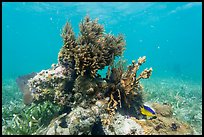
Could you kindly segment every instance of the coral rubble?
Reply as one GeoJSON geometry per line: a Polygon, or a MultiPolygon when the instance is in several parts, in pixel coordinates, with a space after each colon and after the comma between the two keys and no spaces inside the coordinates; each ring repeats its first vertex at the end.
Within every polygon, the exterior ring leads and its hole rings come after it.
{"type": "MultiPolygon", "coordinates": [[[[47,100],[59,105],[64,106],[65,110],[61,111],[66,113],[51,121],[44,134],[75,134],[79,135],[86,134],[92,134],[97,122],[103,131],[101,134],[124,134],[128,135],[145,134],[147,133],[146,128],[150,128],[154,127],[155,131],[159,131],[159,129],[163,127],[162,119],[160,123],[157,121],[168,115],[169,111],[160,113],[162,108],[157,109],[158,107],[155,108],[156,112],[162,116],[156,119],[151,120],[143,119],[143,116],[140,111],[141,106],[144,104],[143,93],[143,88],[139,81],[142,79],[148,79],[152,73],[152,68],[143,70],[138,76],[137,73],[139,68],[146,60],[146,56],[140,57],[137,61],[132,61],[132,64],[125,68],[123,60],[120,60],[116,63],[114,62],[115,58],[121,56],[125,48],[125,41],[122,35],[115,36],[110,34],[106,34],[102,25],[99,24],[97,19],[92,20],[87,16],[80,22],[80,35],[76,38],[70,23],[67,22],[63,30],[61,35],[63,39],[63,45],[58,54],[58,63],[51,66],[51,68],[47,70],[43,70],[28,81],[29,88],[33,97],[33,102],[36,103],[43,102],[47,100]],[[101,77],[97,72],[107,66],[108,68],[107,74],[105,78],[101,77]],[[152,127],[146,126],[150,120],[150,122],[152,127]],[[70,107],[69,111],[65,109],[65,108],[70,107]],[[155,127],[155,120],[156,124],[161,124],[155,127]]],[[[176,132],[180,130],[177,125],[177,121],[171,125],[172,132],[176,132]]],[[[160,132],[152,132],[148,130],[152,135],[160,132]]],[[[179,123],[179,128],[183,126],[179,123]]]]}

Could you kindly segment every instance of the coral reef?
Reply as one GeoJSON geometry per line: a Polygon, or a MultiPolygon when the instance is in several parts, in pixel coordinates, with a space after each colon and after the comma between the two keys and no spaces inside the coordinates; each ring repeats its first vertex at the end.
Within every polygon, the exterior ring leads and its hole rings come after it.
{"type": "MultiPolygon", "coordinates": [[[[39,72],[32,78],[28,80],[28,84],[30,92],[33,97],[33,102],[36,103],[44,102],[48,100],[53,103],[64,107],[62,111],[60,111],[65,113],[51,121],[44,134],[67,134],[72,135],[93,134],[93,128],[97,128],[93,125],[98,125],[98,128],[102,129],[101,134],[105,134],[109,135],[116,134],[132,135],[143,134],[148,134],[144,125],[148,125],[148,123],[142,124],[140,120],[147,122],[150,120],[144,119],[139,109],[144,105],[143,92],[143,88],[139,81],[142,79],[148,79],[151,75],[153,70],[151,68],[143,70],[138,76],[137,72],[142,64],[146,62],[146,56],[140,57],[137,61],[132,61],[132,64],[125,68],[124,61],[120,60],[116,63],[114,62],[115,58],[121,56],[125,48],[125,42],[122,35],[115,36],[110,34],[106,34],[102,25],[98,24],[98,19],[92,20],[87,16],[80,22],[80,34],[76,39],[71,25],[67,22],[61,35],[63,39],[63,45],[58,54],[58,63],[52,65],[50,69],[39,72]],[[107,66],[108,68],[107,74],[105,78],[101,77],[97,72],[107,66]]],[[[173,123],[171,123],[171,129],[175,132],[179,131],[177,120],[173,123]]],[[[160,113],[156,106],[155,109],[159,116],[166,118],[168,111],[165,113],[160,113]]],[[[153,123],[159,120],[160,117],[150,121],[153,123]]],[[[160,129],[159,125],[156,129],[160,129]]],[[[164,123],[167,121],[161,121],[164,123]]],[[[151,129],[150,133],[153,133],[151,129]]]]}

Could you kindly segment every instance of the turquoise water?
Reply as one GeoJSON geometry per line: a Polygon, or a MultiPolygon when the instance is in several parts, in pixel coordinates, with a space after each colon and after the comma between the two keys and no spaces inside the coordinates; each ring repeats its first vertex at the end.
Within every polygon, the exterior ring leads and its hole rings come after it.
{"type": "MultiPolygon", "coordinates": [[[[16,88],[10,88],[14,85],[9,79],[15,80],[18,76],[34,72],[38,72],[44,69],[49,69],[53,63],[57,63],[57,59],[58,53],[63,43],[60,35],[62,27],[65,25],[66,21],[70,21],[75,33],[78,34],[79,30],[79,23],[87,14],[92,18],[99,18],[99,23],[104,25],[106,33],[116,34],[120,33],[124,34],[126,42],[126,49],[124,53],[124,57],[130,65],[132,60],[136,60],[141,56],[146,56],[147,60],[142,67],[140,71],[147,67],[153,67],[153,72],[150,81],[145,81],[147,90],[153,94],[158,94],[159,89],[162,89],[161,93],[168,99],[169,97],[163,92],[172,90],[176,87],[175,92],[172,92],[172,97],[178,93],[184,98],[196,97],[199,104],[196,109],[201,113],[200,106],[202,102],[201,92],[202,88],[201,81],[202,83],[202,3],[198,2],[136,2],[131,3],[117,2],[102,3],[98,2],[92,3],[84,2],[62,2],[58,3],[24,2],[2,2],[2,37],[3,41],[2,48],[2,73],[5,86],[3,93],[10,89],[17,91],[16,88]],[[181,91],[179,86],[182,86],[181,91]],[[10,85],[8,90],[9,83],[10,85]]],[[[199,135],[202,130],[200,123],[195,123],[197,124],[199,135]]],[[[105,70],[99,72],[105,74],[105,70]]],[[[187,111],[184,115],[188,116],[187,111]]],[[[191,104],[196,103],[192,101],[191,104]]]]}
{"type": "Polygon", "coordinates": [[[183,76],[190,79],[201,81],[202,67],[202,50],[202,31],[202,3],[187,3],[183,2],[175,3],[161,2],[149,3],[145,2],[125,3],[105,3],[107,2],[101,3],[79,3],[75,2],[61,3],[27,3],[23,2],[15,3],[6,3],[4,2],[2,6],[3,8],[2,12],[3,45],[3,78],[8,77],[14,77],[32,72],[37,72],[43,69],[48,69],[52,63],[57,63],[57,55],[62,45],[62,38],[60,37],[61,29],[67,20],[71,22],[74,30],[77,35],[79,29],[78,25],[82,18],[88,14],[92,18],[99,18],[99,22],[103,24],[107,33],[111,32],[115,34],[121,33],[125,35],[126,43],[127,44],[124,56],[130,64],[132,60],[144,55],[148,58],[145,67],[152,66],[154,70],[153,77],[164,75],[169,76],[175,75],[178,76],[183,76]]]}

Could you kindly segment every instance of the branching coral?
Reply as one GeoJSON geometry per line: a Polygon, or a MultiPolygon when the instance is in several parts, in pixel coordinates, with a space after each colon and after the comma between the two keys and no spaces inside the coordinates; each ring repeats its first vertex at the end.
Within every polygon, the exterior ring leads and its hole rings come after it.
{"type": "Polygon", "coordinates": [[[132,65],[128,66],[128,68],[126,72],[123,71],[125,70],[121,68],[123,67],[113,68],[112,68],[110,76],[106,76],[110,79],[109,80],[110,83],[107,92],[108,90],[108,96],[110,96],[110,100],[108,104],[107,110],[110,115],[109,119],[110,118],[111,119],[115,113],[115,109],[116,111],[118,107],[118,104],[120,104],[120,108],[123,107],[124,107],[125,110],[128,111],[128,108],[132,110],[133,108],[133,112],[139,113],[139,107],[143,104],[142,91],[141,93],[142,87],[139,83],[139,81],[142,77],[144,79],[149,78],[152,72],[152,68],[148,69],[146,69],[138,76],[140,77],[136,77],[137,70],[138,70],[140,65],[141,65],[146,61],[146,57],[144,56],[145,57],[140,57],[137,62],[136,64],[134,60],[132,63],[132,65]],[[135,104],[131,106],[130,104],[135,104]]]}
{"type": "Polygon", "coordinates": [[[146,60],[146,57],[144,56],[139,58],[137,63],[136,63],[133,61],[132,60],[132,65],[128,67],[128,68],[127,72],[123,74],[120,82],[122,87],[125,91],[125,94],[128,95],[131,91],[134,96],[135,93],[133,92],[133,88],[136,88],[136,90],[140,90],[141,88],[140,84],[139,86],[139,81],[142,77],[143,78],[145,79],[150,77],[152,70],[152,69],[151,67],[148,71],[148,69],[146,69],[142,72],[138,78],[136,78],[136,74],[138,69],[139,69],[139,66],[143,64],[146,60]]]}
{"type": "Polygon", "coordinates": [[[74,55],[73,48],[76,47],[77,43],[76,45],[74,33],[72,29],[70,23],[69,25],[68,21],[64,27],[63,31],[61,35],[63,39],[63,44],[64,44],[60,51],[58,55],[58,61],[60,65],[67,66],[73,68],[74,59],[74,55]]]}
{"type": "Polygon", "coordinates": [[[83,106],[85,108],[89,107],[90,104],[94,104],[96,100],[96,92],[100,91],[99,90],[97,82],[97,80],[87,77],[83,76],[78,76],[76,80],[75,81],[75,82],[73,90],[74,94],[74,98],[75,102],[74,101],[75,106],[83,106]]]}
{"type": "Polygon", "coordinates": [[[80,23],[80,34],[78,38],[79,39],[75,39],[71,26],[69,23],[66,24],[63,31],[62,36],[64,40],[64,45],[60,52],[58,57],[59,63],[63,65],[74,66],[74,70],[75,69],[77,74],[80,75],[85,76],[83,75],[89,76],[95,78],[96,76],[97,70],[102,69],[106,66],[110,65],[114,60],[115,56],[120,56],[123,52],[125,44],[124,39],[122,35],[120,35],[116,37],[110,34],[106,34],[105,35],[103,26],[99,24],[97,19],[93,20],[91,20],[87,15],[84,20],[80,23]],[[68,64],[72,63],[72,65],[68,64]]]}

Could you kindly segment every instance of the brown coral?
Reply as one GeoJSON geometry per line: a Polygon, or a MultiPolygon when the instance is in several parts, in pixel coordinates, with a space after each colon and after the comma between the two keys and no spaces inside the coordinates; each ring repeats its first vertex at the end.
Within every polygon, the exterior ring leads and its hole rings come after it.
{"type": "Polygon", "coordinates": [[[103,26],[99,24],[97,19],[93,20],[91,20],[87,15],[84,20],[80,23],[80,34],[78,38],[79,39],[75,39],[71,26],[69,23],[66,24],[63,31],[62,36],[64,40],[64,45],[60,51],[58,57],[59,64],[66,65],[75,69],[77,75],[96,77],[96,74],[99,69],[103,69],[106,66],[110,65],[114,60],[115,56],[120,56],[123,52],[125,44],[122,34],[117,37],[116,37],[110,34],[106,34],[105,35],[103,26]]]}
{"type": "Polygon", "coordinates": [[[70,24],[69,25],[68,21],[64,27],[63,31],[61,35],[63,39],[63,44],[64,44],[59,53],[58,54],[58,61],[60,65],[72,67],[73,69],[74,59],[74,53],[73,48],[76,47],[77,43],[76,45],[74,33],[70,24]]]}
{"type": "Polygon", "coordinates": [[[132,65],[127,67],[129,68],[124,73],[124,69],[122,69],[122,64],[118,65],[121,67],[115,68],[113,67],[111,70],[111,74],[109,71],[107,74],[108,81],[110,82],[109,84],[107,96],[110,96],[110,101],[109,101],[107,110],[110,115],[109,119],[115,114],[115,110],[117,110],[119,104],[122,109],[126,111],[133,112],[135,112],[135,114],[139,114],[139,108],[143,103],[142,91],[142,87],[139,82],[139,81],[141,78],[145,79],[150,77],[152,70],[152,68],[148,69],[146,69],[140,74],[138,78],[136,78],[136,74],[139,67],[141,65],[146,61],[146,57],[144,56],[145,57],[140,57],[137,62],[136,64],[135,61],[132,61],[132,65]],[[135,104],[133,105],[131,107],[131,104],[135,104]]]}
{"type": "MultiPolygon", "coordinates": [[[[146,60],[146,57],[144,56],[139,58],[137,63],[134,62],[136,61],[132,61],[132,66],[130,66],[128,67],[128,71],[122,75],[122,78],[120,82],[122,87],[125,91],[126,96],[127,95],[134,89],[132,88],[137,88],[137,90],[141,89],[141,87],[138,82],[141,78],[145,78],[145,79],[150,77],[152,70],[152,69],[151,67],[148,71],[148,69],[146,69],[142,72],[138,78],[136,78],[136,74],[138,69],[139,69],[139,66],[143,64],[146,60]]],[[[132,94],[135,94],[133,91],[132,94]]]]}

